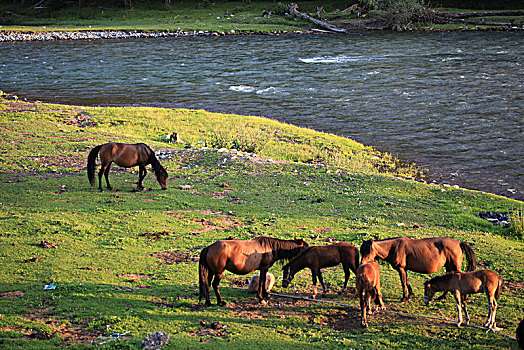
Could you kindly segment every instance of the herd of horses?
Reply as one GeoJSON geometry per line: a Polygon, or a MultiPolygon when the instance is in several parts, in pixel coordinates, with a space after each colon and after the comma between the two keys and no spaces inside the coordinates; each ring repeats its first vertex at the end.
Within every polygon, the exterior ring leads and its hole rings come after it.
{"type": "Polygon", "coordinates": [[[485,293],[489,303],[489,312],[484,326],[497,331],[495,319],[497,304],[502,288],[502,279],[492,270],[476,270],[476,256],[469,244],[454,239],[443,237],[416,239],[405,237],[377,240],[364,240],[359,250],[350,243],[341,242],[325,246],[309,246],[303,239],[285,240],[267,237],[258,237],[251,240],[219,240],[201,251],[199,263],[199,300],[205,299],[205,305],[210,306],[209,286],[212,285],[219,305],[226,305],[217,288],[225,270],[240,275],[245,275],[257,270],[261,271],[257,297],[261,303],[267,303],[268,293],[264,288],[268,270],[276,261],[289,260],[282,268],[284,288],[290,285],[296,273],[306,268],[311,269],[315,298],[317,277],[323,287],[323,294],[327,291],[321,273],[321,269],[342,264],[345,277],[342,292],[347,286],[350,270],[355,274],[357,294],[360,300],[362,328],[368,326],[366,314],[371,312],[371,301],[375,302],[380,310],[386,308],[382,299],[380,279],[380,271],[377,259],[386,261],[399,273],[403,291],[401,302],[409,300],[413,294],[406,271],[412,271],[424,274],[432,274],[445,267],[447,274],[426,280],[424,301],[428,305],[436,292],[443,292],[442,299],[448,291],[455,297],[458,313],[458,327],[463,323],[462,308],[468,325],[470,319],[466,306],[466,298],[468,294],[485,293]],[[465,255],[467,262],[467,272],[459,272],[465,255]]]}
{"type": "MultiPolygon", "coordinates": [[[[444,292],[438,299],[444,298],[448,292],[452,293],[455,299],[458,312],[458,327],[463,323],[462,311],[464,311],[466,325],[470,320],[466,302],[467,295],[477,293],[485,293],[490,307],[484,326],[497,331],[495,318],[498,299],[501,293],[503,281],[496,273],[490,270],[476,270],[476,256],[469,244],[454,239],[442,237],[418,239],[403,237],[379,240],[364,240],[359,250],[350,243],[341,242],[325,246],[310,246],[302,239],[285,240],[261,236],[251,240],[219,240],[201,251],[199,262],[199,301],[205,299],[205,306],[211,306],[209,291],[210,284],[215,292],[218,305],[225,305],[218,288],[223,275],[226,270],[239,275],[246,275],[256,270],[260,271],[257,296],[261,303],[267,303],[269,294],[265,287],[268,270],[278,261],[288,261],[283,267],[283,287],[290,285],[296,273],[306,268],[311,269],[315,298],[317,277],[325,294],[327,290],[322,277],[321,269],[342,264],[345,278],[341,292],[346,289],[351,271],[356,275],[356,292],[360,300],[362,327],[368,327],[366,314],[371,312],[371,301],[375,302],[380,310],[386,307],[382,299],[378,259],[388,262],[399,274],[403,292],[402,303],[414,296],[406,271],[412,271],[423,274],[432,274],[444,267],[447,274],[429,279],[424,282],[424,302],[428,305],[436,292],[444,292]],[[459,272],[465,255],[467,262],[467,272],[459,272]]],[[[95,187],[95,169],[96,159],[100,157],[101,167],[98,173],[98,189],[103,192],[102,178],[104,174],[108,190],[112,190],[108,177],[112,162],[124,168],[139,166],[138,190],[144,190],[143,181],[147,173],[146,166],[151,164],[162,190],[167,189],[168,174],[157,159],[153,150],[145,144],[106,143],[93,148],[88,155],[87,171],[90,184],[95,187]]]]}

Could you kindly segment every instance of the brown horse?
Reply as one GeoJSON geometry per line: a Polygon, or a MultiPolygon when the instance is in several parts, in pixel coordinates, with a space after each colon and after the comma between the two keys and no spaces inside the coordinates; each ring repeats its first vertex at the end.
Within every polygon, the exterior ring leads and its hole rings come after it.
{"type": "MultiPolygon", "coordinates": [[[[403,295],[402,302],[407,301],[413,294],[412,289],[409,283],[406,271],[407,270],[425,274],[430,274],[439,270],[444,266],[447,272],[460,271],[463,259],[463,250],[466,256],[468,264],[467,270],[472,271],[476,269],[476,256],[469,244],[454,239],[442,237],[418,239],[413,239],[406,237],[386,239],[376,241],[372,239],[364,241],[360,248],[363,263],[379,258],[389,262],[393,268],[399,272],[401,282],[403,290],[403,295]]],[[[445,297],[445,292],[441,298],[445,297]]]]}
{"type": "Polygon", "coordinates": [[[373,260],[363,264],[358,267],[356,275],[356,283],[357,295],[359,296],[361,309],[361,327],[368,327],[366,313],[371,314],[371,299],[377,304],[379,309],[385,309],[384,303],[382,297],[380,281],[381,276],[378,262],[373,260]]]}
{"type": "Polygon", "coordinates": [[[112,162],[122,167],[128,168],[136,166],[139,166],[139,172],[138,189],[142,191],[143,187],[142,182],[147,173],[146,166],[150,164],[153,168],[158,182],[163,190],[167,189],[167,180],[168,176],[167,172],[162,166],[156,157],[154,151],[148,146],[142,143],[134,144],[112,143],[108,143],[94,147],[91,151],[88,156],[87,168],[88,176],[91,186],[95,186],[95,162],[98,155],[101,161],[101,167],[98,173],[100,191],[103,191],[102,184],[102,175],[105,175],[106,183],[109,190],[113,189],[109,182],[108,176],[112,162]]]}
{"type": "Polygon", "coordinates": [[[466,320],[465,324],[469,324],[470,319],[465,300],[465,296],[469,294],[481,293],[485,293],[488,299],[489,307],[488,315],[486,320],[484,326],[496,331],[497,330],[495,318],[497,306],[497,301],[501,294],[503,281],[495,272],[486,269],[470,272],[454,272],[428,279],[424,283],[425,290],[424,301],[427,305],[431,301],[435,293],[441,291],[453,293],[456,301],[456,305],[458,312],[458,318],[457,327],[463,323],[462,310],[464,310],[466,320]]]}
{"type": "Polygon", "coordinates": [[[346,288],[350,274],[350,270],[356,273],[356,269],[359,263],[359,250],[349,243],[341,242],[326,246],[313,246],[308,248],[294,258],[287,264],[283,266],[283,280],[282,285],[285,289],[293,279],[296,273],[307,267],[311,269],[314,289],[313,299],[317,294],[316,283],[317,285],[317,275],[322,287],[324,296],[327,290],[322,277],[320,268],[332,267],[342,263],[345,278],[342,290],[338,293],[342,293],[346,288]]]}
{"type": "Polygon", "coordinates": [[[226,305],[217,289],[225,269],[235,274],[242,275],[248,274],[256,270],[260,270],[260,277],[257,296],[260,302],[264,302],[268,298],[268,293],[265,287],[267,270],[277,261],[283,259],[289,259],[300,253],[308,245],[303,239],[285,240],[267,237],[258,237],[251,240],[220,240],[203,249],[200,255],[199,268],[199,300],[205,299],[206,307],[211,305],[209,294],[209,285],[212,284],[217,300],[217,305],[226,305]]]}

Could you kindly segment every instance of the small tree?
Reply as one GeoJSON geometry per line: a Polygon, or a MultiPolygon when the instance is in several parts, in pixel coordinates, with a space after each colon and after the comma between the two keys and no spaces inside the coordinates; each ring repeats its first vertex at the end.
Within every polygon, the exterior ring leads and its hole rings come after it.
{"type": "Polygon", "coordinates": [[[427,7],[424,5],[423,0],[360,0],[361,6],[374,11],[380,18],[381,25],[386,28],[397,30],[408,30],[412,22],[421,20],[422,19],[427,19],[428,15],[427,7]]]}

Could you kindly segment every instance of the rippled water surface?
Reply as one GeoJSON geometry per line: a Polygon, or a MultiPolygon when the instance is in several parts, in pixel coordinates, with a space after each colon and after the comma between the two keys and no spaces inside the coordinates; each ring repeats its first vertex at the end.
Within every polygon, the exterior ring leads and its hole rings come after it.
{"type": "Polygon", "coordinates": [[[54,102],[94,105],[103,104],[134,104],[197,108],[215,111],[264,116],[349,137],[392,153],[428,169],[431,177],[439,181],[524,199],[524,35],[520,33],[487,33],[474,33],[327,35],[311,36],[188,38],[80,41],[0,43],[0,89],[32,99],[54,102]]]}

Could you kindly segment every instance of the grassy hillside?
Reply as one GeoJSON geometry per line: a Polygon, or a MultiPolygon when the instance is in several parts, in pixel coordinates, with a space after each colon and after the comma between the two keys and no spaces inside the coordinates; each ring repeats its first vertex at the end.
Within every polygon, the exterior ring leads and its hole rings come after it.
{"type": "MultiPolygon", "coordinates": [[[[74,348],[138,348],[146,335],[160,330],[170,335],[169,349],[325,348],[388,349],[396,348],[459,349],[516,349],[515,329],[522,316],[524,284],[524,244],[511,229],[494,225],[474,215],[486,211],[506,212],[523,207],[523,203],[489,194],[450,187],[431,186],[405,178],[419,176],[416,169],[350,140],[265,119],[180,109],[80,107],[18,101],[2,96],[0,106],[0,348],[41,349],[70,346],[74,348]],[[425,307],[422,301],[424,275],[408,272],[416,297],[411,301],[400,305],[401,290],[398,275],[388,264],[381,264],[383,292],[387,310],[437,317],[441,320],[405,317],[395,313],[379,312],[369,318],[370,329],[360,329],[358,310],[344,305],[358,305],[353,288],[344,295],[335,294],[344,281],[341,267],[326,269],[324,277],[331,291],[323,300],[339,303],[331,304],[273,296],[269,305],[263,306],[241,288],[249,277],[226,273],[220,288],[228,306],[204,308],[198,301],[197,263],[200,250],[217,240],[227,238],[248,239],[261,235],[282,238],[302,237],[311,244],[324,245],[331,241],[345,241],[359,246],[362,238],[403,236],[416,237],[446,236],[472,243],[480,266],[497,271],[506,282],[497,313],[498,334],[471,327],[455,327],[456,310],[452,298],[425,307]],[[134,191],[138,170],[114,167],[109,178],[116,190],[100,192],[88,184],[85,168],[87,154],[93,146],[109,141],[145,142],[155,149],[170,175],[168,191],[162,191],[150,171],[145,181],[146,191],[134,191]],[[257,153],[217,149],[219,145],[232,143],[262,147],[257,153]],[[166,143],[165,135],[177,130],[185,144],[166,143]],[[44,290],[44,285],[56,285],[55,290],[44,290]],[[223,327],[209,327],[215,321],[223,327]]],[[[277,282],[274,292],[309,297],[312,292],[310,273],[304,269],[295,279],[296,293],[277,282]]],[[[480,294],[471,297],[470,311],[473,325],[481,325],[487,314],[487,300],[480,294]]],[[[269,271],[281,277],[279,264],[269,271]]],[[[352,274],[349,284],[354,287],[355,280],[352,274]]]]}

